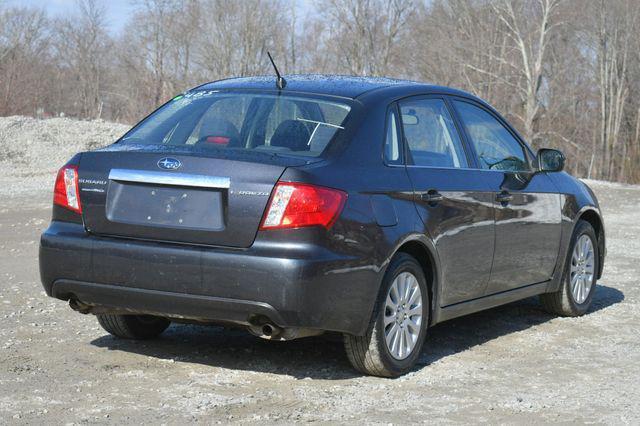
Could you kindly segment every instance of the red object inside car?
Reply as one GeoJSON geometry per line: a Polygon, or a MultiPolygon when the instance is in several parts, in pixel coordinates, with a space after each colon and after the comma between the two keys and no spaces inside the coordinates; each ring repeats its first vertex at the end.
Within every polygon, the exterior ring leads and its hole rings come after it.
{"type": "Polygon", "coordinates": [[[225,145],[229,143],[230,139],[229,137],[219,136],[209,136],[206,138],[206,142],[210,143],[219,144],[225,145]]]}

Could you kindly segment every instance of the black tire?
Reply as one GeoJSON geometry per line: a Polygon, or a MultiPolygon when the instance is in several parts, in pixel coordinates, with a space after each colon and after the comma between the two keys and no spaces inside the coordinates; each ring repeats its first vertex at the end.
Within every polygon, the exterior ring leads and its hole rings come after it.
{"type": "Polygon", "coordinates": [[[171,323],[167,318],[144,315],[129,315],[107,314],[96,314],[98,321],[104,330],[113,335],[120,338],[140,340],[149,339],[156,337],[166,330],[171,323]]]}
{"type": "Polygon", "coordinates": [[[597,278],[597,274],[599,270],[599,248],[596,234],[592,226],[586,221],[580,220],[576,225],[572,236],[567,255],[560,288],[555,292],[540,295],[540,300],[543,307],[549,312],[556,315],[570,317],[577,317],[585,314],[589,308],[596,290],[597,278]],[[594,279],[587,297],[583,303],[577,303],[571,291],[571,259],[575,245],[578,240],[582,235],[587,235],[591,240],[594,251],[594,279]]]}
{"type": "Polygon", "coordinates": [[[409,371],[414,365],[420,355],[426,336],[430,312],[429,295],[424,274],[420,265],[413,257],[405,253],[398,253],[391,261],[385,274],[368,329],[364,336],[344,335],[344,341],[346,352],[351,363],[355,369],[365,374],[383,377],[397,377],[409,371]],[[384,317],[385,301],[390,287],[397,276],[403,272],[409,272],[417,278],[421,293],[423,310],[421,327],[415,347],[405,359],[399,360],[392,356],[385,342],[384,317]]]}

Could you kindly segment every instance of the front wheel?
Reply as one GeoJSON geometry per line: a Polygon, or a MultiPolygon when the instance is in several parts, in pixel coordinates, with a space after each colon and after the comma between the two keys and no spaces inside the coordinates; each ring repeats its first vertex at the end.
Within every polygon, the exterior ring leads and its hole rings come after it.
{"type": "Polygon", "coordinates": [[[369,328],[364,336],[345,335],[344,340],[346,352],[353,366],[359,371],[366,374],[384,377],[397,377],[409,371],[419,357],[426,335],[429,313],[429,297],[425,277],[420,264],[411,255],[400,253],[393,258],[385,275],[369,328]]]}
{"type": "Polygon", "coordinates": [[[592,301],[595,290],[599,265],[599,257],[597,239],[594,229],[588,222],[580,220],[577,224],[572,237],[561,285],[558,291],[541,295],[540,299],[544,308],[551,313],[563,316],[580,316],[586,313],[592,301]]]}

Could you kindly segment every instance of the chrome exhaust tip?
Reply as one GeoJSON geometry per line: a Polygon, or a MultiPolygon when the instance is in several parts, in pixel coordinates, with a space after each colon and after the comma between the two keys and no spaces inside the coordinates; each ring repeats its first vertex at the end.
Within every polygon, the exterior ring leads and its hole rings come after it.
{"type": "Polygon", "coordinates": [[[262,326],[262,334],[268,337],[272,337],[276,332],[276,328],[274,325],[267,323],[262,326]]]}
{"type": "Polygon", "coordinates": [[[280,340],[281,336],[283,335],[285,330],[281,328],[270,322],[262,322],[264,323],[254,324],[248,328],[250,332],[256,336],[264,339],[273,340],[280,340]]]}

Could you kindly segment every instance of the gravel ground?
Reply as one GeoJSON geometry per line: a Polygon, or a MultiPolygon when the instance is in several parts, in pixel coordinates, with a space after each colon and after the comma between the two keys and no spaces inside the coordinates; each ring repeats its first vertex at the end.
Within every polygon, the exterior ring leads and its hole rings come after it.
{"type": "Polygon", "coordinates": [[[18,195],[26,191],[39,191],[53,187],[57,170],[77,152],[97,148],[113,142],[125,133],[130,126],[98,120],[83,121],[66,118],[38,119],[20,116],[0,117],[0,196],[18,195]]]}
{"type": "MultiPolygon", "coordinates": [[[[21,196],[16,195],[25,178],[11,180],[13,196],[3,196],[0,206],[0,378],[0,423],[148,423],[182,424],[186,422],[216,423],[233,421],[289,423],[293,421],[400,423],[435,421],[442,423],[488,422],[493,423],[546,422],[640,424],[640,320],[638,277],[640,268],[640,187],[590,182],[602,202],[608,234],[608,259],[589,314],[580,318],[557,318],[543,312],[534,298],[441,324],[432,329],[416,370],[396,380],[360,376],[351,369],[339,341],[317,337],[282,343],[264,341],[237,330],[174,324],[159,340],[143,342],[120,341],[101,330],[94,317],[72,312],[64,302],[46,298],[39,282],[37,262],[38,237],[50,219],[50,187],[21,196]]],[[[41,186],[44,178],[31,175],[27,180],[41,186]]]]}

